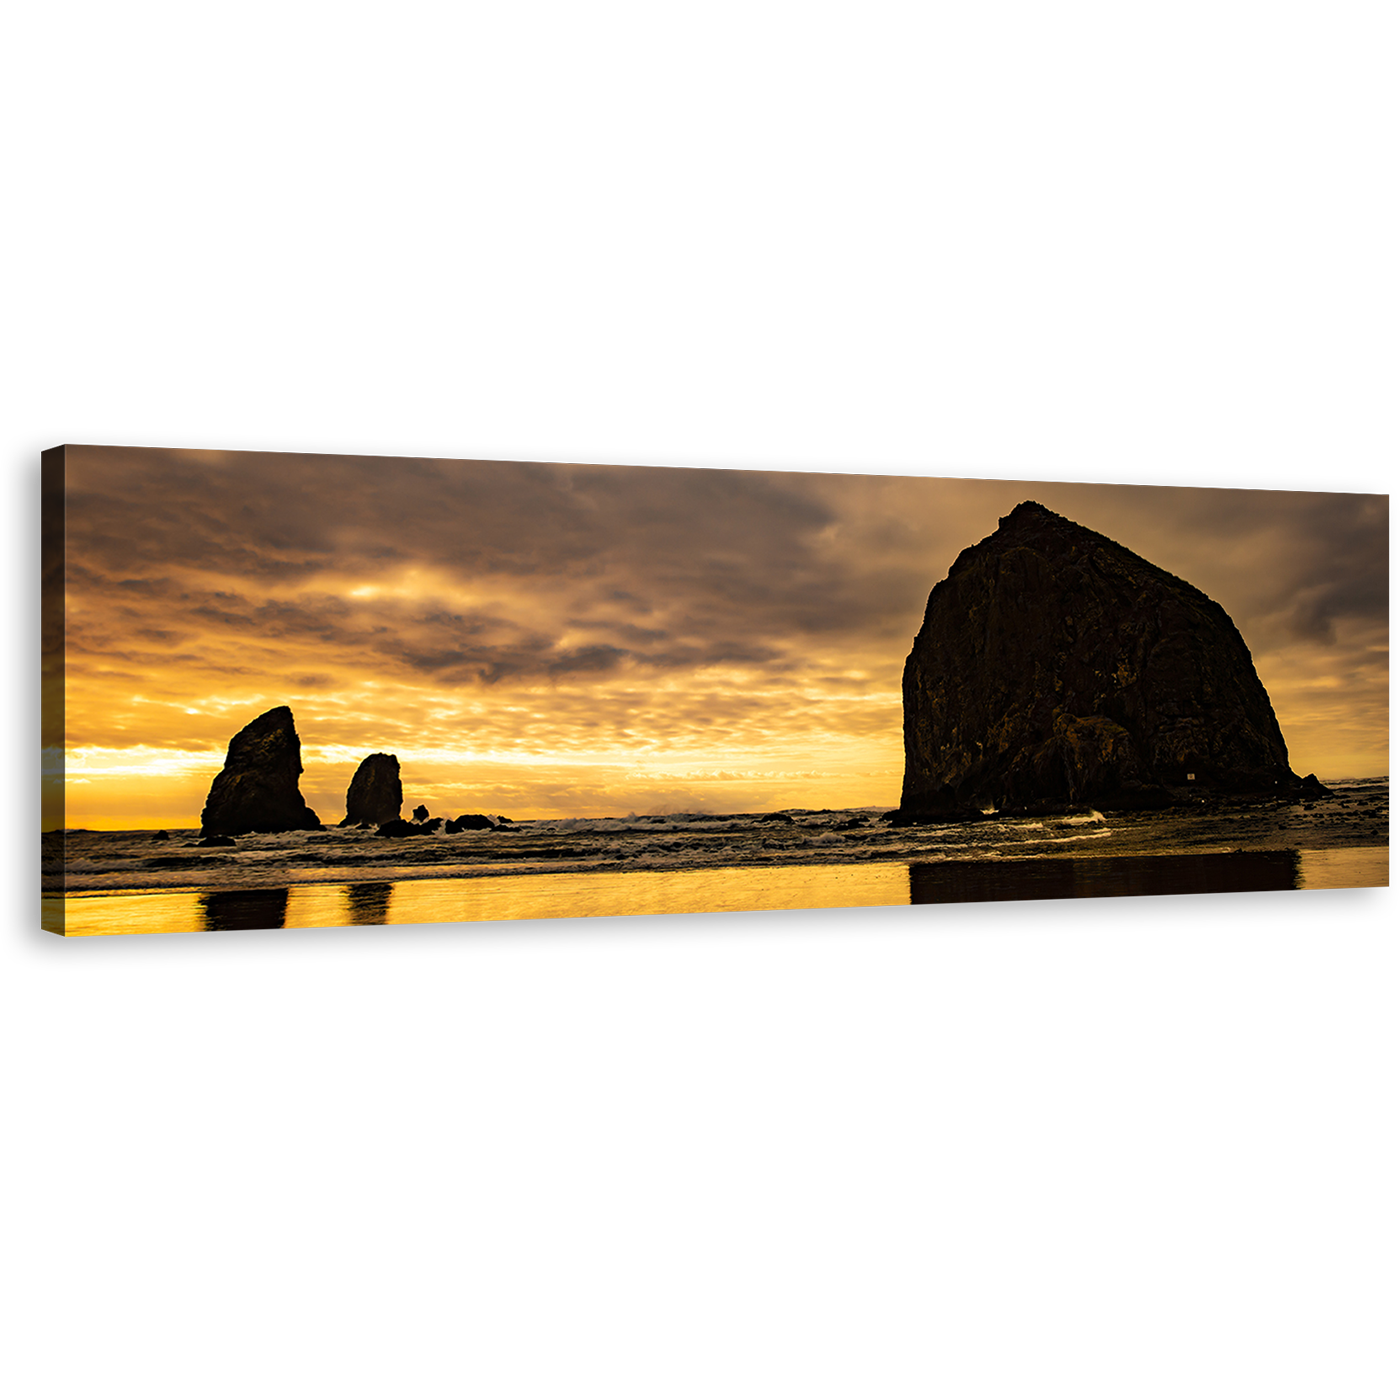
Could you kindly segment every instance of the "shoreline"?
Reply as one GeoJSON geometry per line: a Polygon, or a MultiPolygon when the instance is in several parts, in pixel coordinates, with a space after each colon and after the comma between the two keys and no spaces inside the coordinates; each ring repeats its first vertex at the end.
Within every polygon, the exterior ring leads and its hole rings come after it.
{"type": "Polygon", "coordinates": [[[790,863],[677,870],[581,870],[521,873],[497,879],[430,873],[398,879],[319,879],[261,887],[92,890],[45,894],[43,927],[72,937],[233,929],[352,927],[374,924],[467,923],[517,920],[983,902],[1022,902],[1046,899],[1314,890],[1388,886],[1388,845],[1331,848],[1066,855],[1045,857],[790,863]]]}

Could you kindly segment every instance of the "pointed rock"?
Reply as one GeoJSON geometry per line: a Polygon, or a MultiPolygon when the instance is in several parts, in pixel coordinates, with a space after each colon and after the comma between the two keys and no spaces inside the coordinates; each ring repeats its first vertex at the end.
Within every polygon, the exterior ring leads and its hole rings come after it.
{"type": "Polygon", "coordinates": [[[1242,637],[1222,607],[1195,588],[1108,539],[1030,501],[1003,517],[996,533],[962,552],[932,593],[904,672],[905,779],[897,821],[944,820],[978,816],[982,810],[1077,804],[1126,807],[1161,805],[1199,793],[1279,794],[1299,789],[1277,720],[1242,637]]]}
{"type": "Polygon", "coordinates": [[[250,832],[274,832],[317,828],[320,824],[316,814],[304,802],[297,783],[302,770],[299,740],[289,706],[275,707],[252,721],[230,741],[224,768],[214,779],[201,819],[201,834],[234,836],[250,832]]]}
{"type": "Polygon", "coordinates": [[[377,826],[399,819],[403,798],[399,761],[394,754],[374,753],[367,756],[358,767],[347,790],[345,818],[338,824],[343,827],[366,824],[377,826]]]}

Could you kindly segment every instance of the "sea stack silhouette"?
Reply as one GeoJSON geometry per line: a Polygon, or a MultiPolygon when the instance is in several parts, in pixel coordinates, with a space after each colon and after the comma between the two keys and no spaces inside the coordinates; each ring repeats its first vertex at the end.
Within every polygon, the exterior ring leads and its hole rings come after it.
{"type": "Polygon", "coordinates": [[[215,777],[201,818],[201,835],[238,835],[253,832],[274,832],[319,828],[317,814],[305,804],[297,783],[302,770],[299,741],[290,707],[283,705],[263,713],[232,738],[223,770],[215,777]]]}
{"type": "Polygon", "coordinates": [[[1027,500],[1001,519],[996,533],[963,551],[931,594],[903,676],[905,776],[897,823],[978,818],[986,810],[1051,811],[1084,803],[1110,809],[1158,807],[1208,794],[1275,796],[1301,791],[1324,794],[1316,779],[1293,775],[1278,722],[1246,644],[1223,608],[1189,584],[1097,533],[1027,500]]]}
{"type": "Polygon", "coordinates": [[[372,753],[361,762],[352,779],[346,794],[346,815],[338,825],[342,827],[367,824],[377,826],[399,819],[403,798],[399,761],[394,754],[372,753]]]}

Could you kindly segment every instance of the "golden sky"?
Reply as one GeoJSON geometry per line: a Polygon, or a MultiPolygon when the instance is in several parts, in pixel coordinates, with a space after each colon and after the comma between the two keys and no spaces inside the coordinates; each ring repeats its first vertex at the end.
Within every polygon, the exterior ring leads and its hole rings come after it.
{"type": "MultiPolygon", "coordinates": [[[[325,823],[339,821],[352,771],[373,750],[399,755],[407,807],[535,817],[897,804],[903,767],[900,675],[930,592],[962,549],[985,537],[1019,500],[1035,499],[1184,578],[1223,605],[1243,634],[1278,715],[1295,772],[1333,778],[1388,773],[1388,498],[1381,496],[901,477],[73,447],[66,449],[66,639],[62,714],[46,690],[45,745],[66,747],[66,812],[50,803],[42,823],[108,829],[194,826],[233,733],[269,707],[291,705],[303,747],[302,794],[325,823]]],[[[56,660],[57,635],[46,635],[46,675],[56,660]]]]}

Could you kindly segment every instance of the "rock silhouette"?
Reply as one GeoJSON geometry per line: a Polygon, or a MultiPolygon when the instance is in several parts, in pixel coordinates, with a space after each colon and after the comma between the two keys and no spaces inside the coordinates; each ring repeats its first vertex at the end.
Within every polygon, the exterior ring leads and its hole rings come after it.
{"type": "Polygon", "coordinates": [[[343,827],[357,825],[380,825],[400,818],[403,796],[398,759],[394,754],[372,753],[362,761],[351,780],[346,797],[346,815],[339,824],[343,827]]]}
{"type": "Polygon", "coordinates": [[[299,740],[290,708],[283,704],[259,716],[231,739],[224,768],[214,779],[201,818],[201,834],[206,837],[217,835],[234,836],[251,832],[275,832],[318,828],[319,820],[303,799],[297,782],[302,771],[299,740]]]}
{"type": "Polygon", "coordinates": [[[375,833],[377,837],[390,837],[395,838],[434,834],[442,828],[444,819],[440,817],[424,821],[412,822],[396,818],[380,826],[375,833]]]}
{"type": "Polygon", "coordinates": [[[1203,593],[1116,543],[1032,502],[1024,502],[1001,520],[997,532],[962,552],[932,593],[903,675],[906,776],[896,822],[980,818],[984,809],[1052,808],[1085,803],[1122,808],[1159,806],[1200,793],[1273,795],[1300,792],[1274,712],[1242,637],[1223,609],[1203,593]]]}

